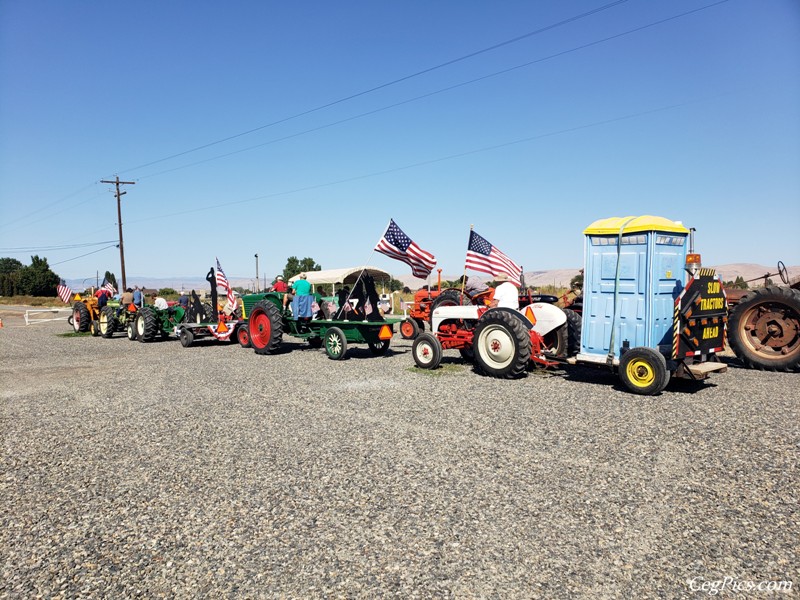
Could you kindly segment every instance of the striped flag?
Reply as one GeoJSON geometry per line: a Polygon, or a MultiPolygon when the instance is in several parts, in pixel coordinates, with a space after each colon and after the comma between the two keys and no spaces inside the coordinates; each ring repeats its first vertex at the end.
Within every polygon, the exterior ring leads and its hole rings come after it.
{"type": "Polygon", "coordinates": [[[394,221],[390,220],[387,230],[376,246],[375,250],[394,259],[407,263],[411,267],[413,276],[424,279],[429,275],[436,263],[434,255],[420,248],[400,229],[394,221]]]}
{"type": "Polygon", "coordinates": [[[218,287],[222,287],[226,290],[227,300],[230,305],[234,307],[236,306],[236,300],[231,286],[225,275],[219,262],[218,258],[216,258],[217,271],[216,278],[216,283],[218,287]]]}
{"type": "Polygon", "coordinates": [[[71,289],[66,283],[64,279],[61,279],[57,287],[57,294],[64,303],[69,303],[73,293],[71,289]]]}
{"type": "Polygon", "coordinates": [[[112,297],[114,295],[118,292],[112,282],[104,278],[104,279],[101,285],[101,289],[107,290],[112,297]]]}
{"type": "Polygon", "coordinates": [[[519,287],[521,283],[522,268],[497,248],[475,232],[471,230],[466,259],[465,269],[466,268],[496,276],[500,273],[505,273],[509,275],[512,283],[519,287]]]}

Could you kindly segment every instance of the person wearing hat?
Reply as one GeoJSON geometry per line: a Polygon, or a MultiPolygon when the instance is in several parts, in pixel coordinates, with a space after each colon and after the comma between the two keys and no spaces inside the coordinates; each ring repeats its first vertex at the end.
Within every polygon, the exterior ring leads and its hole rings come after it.
{"type": "Polygon", "coordinates": [[[519,310],[519,297],[518,288],[512,282],[508,274],[504,273],[498,273],[495,277],[495,282],[500,284],[496,286],[490,307],[502,307],[511,308],[515,310],[519,310]]]}
{"type": "Polygon", "coordinates": [[[275,292],[286,293],[288,290],[287,284],[286,284],[282,275],[278,275],[272,287],[271,287],[270,291],[275,292]]]}

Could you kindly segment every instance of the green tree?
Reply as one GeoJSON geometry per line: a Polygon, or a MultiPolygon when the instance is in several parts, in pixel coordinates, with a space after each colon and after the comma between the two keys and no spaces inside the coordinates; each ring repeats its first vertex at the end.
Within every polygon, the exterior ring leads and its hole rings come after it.
{"type": "Polygon", "coordinates": [[[177,295],[177,291],[174,289],[169,287],[165,287],[158,290],[158,295],[163,297],[168,296],[173,296],[177,295]]]}
{"type": "Polygon", "coordinates": [[[57,292],[56,288],[60,280],[59,276],[50,269],[46,258],[41,258],[36,255],[31,257],[31,265],[23,268],[19,273],[19,286],[18,293],[25,295],[38,296],[54,296],[57,292]]]}
{"type": "Polygon", "coordinates": [[[0,295],[5,296],[12,296],[17,294],[19,274],[25,266],[19,260],[11,258],[0,258],[0,295]]]}
{"type": "Polygon", "coordinates": [[[398,280],[394,279],[391,279],[388,284],[388,285],[390,292],[398,291],[403,289],[403,283],[398,280]]]}
{"type": "Polygon", "coordinates": [[[749,287],[748,283],[744,280],[742,276],[738,276],[734,281],[723,282],[724,287],[731,289],[748,289],[749,287]]]}
{"type": "Polygon", "coordinates": [[[584,274],[582,269],[579,273],[570,280],[570,289],[582,289],[584,281],[584,274]]]}
{"type": "MultiPolygon", "coordinates": [[[[119,290],[119,289],[115,275],[111,272],[110,271],[106,271],[104,277],[105,281],[107,282],[111,282],[116,289],[119,290]]],[[[101,280],[101,284],[102,286],[102,282],[101,280]]]]}
{"type": "Polygon", "coordinates": [[[292,277],[302,272],[319,271],[323,268],[310,257],[303,258],[301,261],[295,256],[290,256],[283,271],[284,280],[288,281],[292,277]]]}

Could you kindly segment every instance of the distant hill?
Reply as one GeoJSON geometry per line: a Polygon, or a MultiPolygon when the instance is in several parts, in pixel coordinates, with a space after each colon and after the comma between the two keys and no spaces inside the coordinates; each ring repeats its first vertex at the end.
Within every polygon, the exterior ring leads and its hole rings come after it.
{"type": "MultiPolygon", "coordinates": [[[[169,287],[178,291],[195,289],[199,291],[207,289],[208,285],[204,277],[178,277],[156,278],[132,276],[127,278],[129,286],[138,285],[142,287],[159,289],[169,287]]],[[[776,266],[768,267],[762,265],[747,263],[736,263],[714,266],[726,281],[732,281],[740,276],[747,281],[751,280],[750,287],[757,287],[764,282],[756,280],[767,273],[776,273],[776,266]]],[[[543,271],[529,271],[525,273],[525,283],[531,287],[539,287],[552,284],[558,287],[568,287],[570,281],[579,271],[578,267],[543,271]]],[[[408,275],[395,275],[395,278],[413,290],[425,285],[427,281],[408,275]]],[[[253,282],[253,278],[244,278],[230,277],[233,287],[249,288],[253,282]]],[[[787,270],[790,277],[800,276],[800,266],[788,266],[787,270]]],[[[84,280],[66,280],[74,290],[79,291],[84,280]]],[[[450,281],[460,278],[462,274],[442,274],[442,279],[450,281]]],[[[775,275],[771,278],[775,284],[780,282],[779,277],[775,275]]],[[[490,281],[490,277],[476,276],[479,280],[490,281]]],[[[436,278],[432,277],[431,284],[436,285],[436,278]]]]}

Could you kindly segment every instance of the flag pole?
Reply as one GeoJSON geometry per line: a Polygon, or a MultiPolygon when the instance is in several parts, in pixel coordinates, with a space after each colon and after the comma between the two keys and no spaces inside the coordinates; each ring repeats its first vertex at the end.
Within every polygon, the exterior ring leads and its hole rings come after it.
{"type": "MultiPolygon", "coordinates": [[[[467,277],[466,272],[467,272],[467,268],[466,261],[465,262],[464,273],[462,277],[462,281],[461,292],[463,295],[465,292],[465,286],[467,277]]],[[[474,228],[474,224],[470,224],[470,236],[468,240],[468,251],[469,249],[469,239],[471,239],[471,234],[474,228]]]]}

